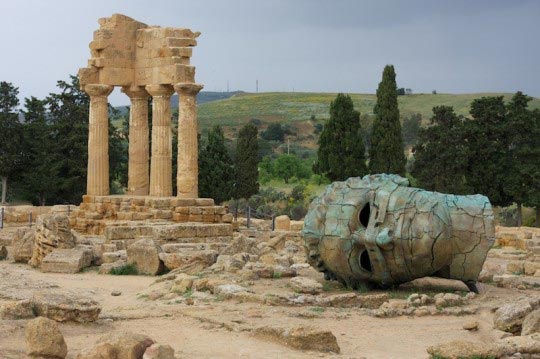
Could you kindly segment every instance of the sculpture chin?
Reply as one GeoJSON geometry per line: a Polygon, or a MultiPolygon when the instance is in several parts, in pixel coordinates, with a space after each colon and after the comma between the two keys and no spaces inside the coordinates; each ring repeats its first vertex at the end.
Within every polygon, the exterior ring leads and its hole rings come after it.
{"type": "Polygon", "coordinates": [[[383,286],[402,283],[421,277],[432,276],[461,280],[468,284],[476,282],[487,254],[494,241],[494,229],[492,209],[488,199],[482,195],[462,196],[432,192],[410,187],[407,179],[394,175],[382,174],[349,179],[329,185],[323,195],[314,199],[306,216],[302,233],[308,250],[310,263],[330,278],[339,280],[353,287],[363,283],[370,283],[383,286]]]}

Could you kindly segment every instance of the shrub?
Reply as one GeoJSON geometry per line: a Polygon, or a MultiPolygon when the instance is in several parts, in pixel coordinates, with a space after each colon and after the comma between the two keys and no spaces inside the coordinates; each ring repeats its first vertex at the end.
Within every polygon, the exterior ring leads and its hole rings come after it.
{"type": "Polygon", "coordinates": [[[113,267],[109,273],[109,274],[114,275],[136,275],[138,274],[138,270],[135,264],[131,263],[132,264],[126,264],[120,267],[114,268],[113,267]]]}

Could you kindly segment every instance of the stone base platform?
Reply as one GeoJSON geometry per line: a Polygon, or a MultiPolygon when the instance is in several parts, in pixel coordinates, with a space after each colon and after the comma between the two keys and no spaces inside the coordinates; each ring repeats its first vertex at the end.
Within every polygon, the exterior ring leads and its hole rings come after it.
{"type": "Polygon", "coordinates": [[[93,234],[103,234],[107,226],[116,226],[115,221],[131,221],[140,222],[156,221],[202,223],[210,224],[215,223],[231,223],[233,218],[223,206],[214,206],[214,199],[204,198],[189,199],[173,197],[158,197],[119,195],[101,196],[95,196],[85,195],[79,209],[71,212],[70,221],[71,227],[80,233],[93,234]]]}

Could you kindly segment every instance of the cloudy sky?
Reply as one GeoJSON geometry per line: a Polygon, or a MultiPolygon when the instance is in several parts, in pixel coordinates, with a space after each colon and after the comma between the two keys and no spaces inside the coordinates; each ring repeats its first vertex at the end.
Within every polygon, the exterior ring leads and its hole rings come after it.
{"type": "MultiPolygon", "coordinates": [[[[499,0],[410,0],[404,1],[368,0],[188,0],[86,0],[0,0],[0,81],[8,81],[19,87],[21,98],[32,95],[42,98],[55,89],[56,81],[76,73],[79,67],[84,67],[90,54],[88,47],[99,18],[121,13],[151,25],[186,27],[202,32],[192,60],[197,69],[197,82],[203,83],[208,91],[226,91],[228,81],[230,90],[255,91],[255,80],[259,81],[259,91],[289,91],[371,93],[375,91],[385,64],[395,64],[399,86],[412,88],[414,92],[430,92],[435,88],[438,92],[457,93],[482,92],[513,92],[520,90],[534,96],[540,96],[540,1],[499,0]]],[[[110,100],[115,105],[128,104],[126,97],[116,89],[110,100]]]]}

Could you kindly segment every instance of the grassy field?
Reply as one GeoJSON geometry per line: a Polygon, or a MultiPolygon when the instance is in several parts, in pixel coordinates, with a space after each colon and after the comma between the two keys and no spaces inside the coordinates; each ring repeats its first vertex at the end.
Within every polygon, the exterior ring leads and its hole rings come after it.
{"type": "MultiPolygon", "coordinates": [[[[225,127],[241,126],[253,118],[259,119],[266,123],[276,122],[285,123],[290,123],[309,120],[313,114],[318,119],[328,118],[329,104],[336,97],[336,93],[241,93],[227,99],[204,103],[199,106],[199,119],[202,130],[215,124],[219,124],[225,127]]],[[[473,94],[416,94],[398,97],[401,116],[416,112],[421,113],[425,124],[432,115],[432,107],[440,105],[446,105],[453,106],[456,113],[468,116],[470,103],[475,99],[484,96],[495,96],[504,95],[507,102],[513,94],[477,93],[473,94]]],[[[373,114],[373,108],[376,99],[374,94],[350,94],[357,109],[363,114],[373,114]]],[[[529,104],[534,108],[540,108],[540,99],[536,98],[529,104]]]]}

